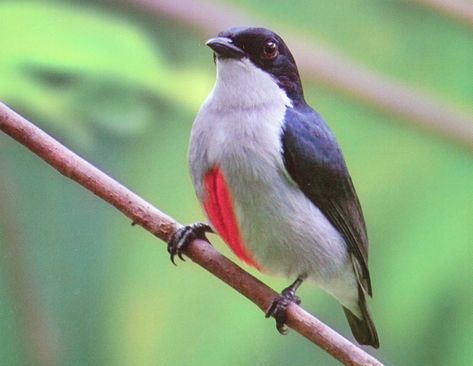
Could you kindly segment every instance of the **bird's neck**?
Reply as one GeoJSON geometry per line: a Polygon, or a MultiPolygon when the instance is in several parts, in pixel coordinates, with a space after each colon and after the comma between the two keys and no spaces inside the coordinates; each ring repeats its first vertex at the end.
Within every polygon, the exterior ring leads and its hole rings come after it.
{"type": "Polygon", "coordinates": [[[274,79],[267,73],[258,68],[247,59],[237,60],[227,59],[217,60],[217,79],[213,90],[209,98],[213,105],[223,109],[241,109],[258,108],[269,105],[288,106],[292,106],[292,102],[284,90],[280,88],[274,79]]]}

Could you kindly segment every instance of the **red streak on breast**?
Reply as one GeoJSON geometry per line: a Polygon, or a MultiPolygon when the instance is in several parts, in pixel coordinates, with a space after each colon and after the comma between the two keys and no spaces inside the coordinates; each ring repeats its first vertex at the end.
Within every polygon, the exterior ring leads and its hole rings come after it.
{"type": "Polygon", "coordinates": [[[260,267],[254,260],[243,243],[234,210],[232,195],[228,188],[226,181],[221,171],[218,167],[214,167],[207,172],[204,178],[204,184],[207,194],[204,203],[204,207],[211,222],[217,232],[224,240],[238,257],[246,263],[260,270],[260,267]]]}

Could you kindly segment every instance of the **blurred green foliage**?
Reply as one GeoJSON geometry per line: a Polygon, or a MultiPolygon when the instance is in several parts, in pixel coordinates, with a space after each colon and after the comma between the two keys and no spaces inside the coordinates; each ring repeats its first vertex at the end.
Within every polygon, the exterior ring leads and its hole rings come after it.
{"type": "MultiPolygon", "coordinates": [[[[163,245],[77,185],[66,180],[18,144],[0,134],[0,188],[11,203],[0,202],[0,357],[2,366],[38,364],[38,338],[45,352],[57,354],[58,365],[336,365],[335,361],[295,333],[280,338],[273,326],[252,304],[191,263],[180,263],[177,269],[171,265],[163,245]],[[17,237],[7,238],[7,215],[19,229],[17,237]]],[[[172,20],[118,9],[103,2],[1,1],[0,6],[0,98],[111,175],[184,223],[204,219],[195,199],[186,164],[187,141],[193,117],[215,80],[212,59],[200,36],[172,20]]],[[[412,365],[469,365],[473,363],[473,153],[427,135],[324,87],[305,82],[307,100],[325,116],[342,145],[365,210],[371,241],[371,268],[375,292],[372,309],[380,333],[381,349],[374,354],[387,364],[412,365]]],[[[422,88],[464,108],[473,106],[473,30],[448,18],[407,2],[338,0],[333,2],[298,0],[287,2],[238,0],[233,2],[247,11],[330,46],[368,67],[422,88]]],[[[345,335],[351,336],[344,319],[334,301],[309,284],[301,289],[304,306],[345,335]]],[[[283,288],[288,281],[257,275],[275,288],[283,288]]],[[[227,248],[214,237],[216,248],[234,258],[227,248]]]]}

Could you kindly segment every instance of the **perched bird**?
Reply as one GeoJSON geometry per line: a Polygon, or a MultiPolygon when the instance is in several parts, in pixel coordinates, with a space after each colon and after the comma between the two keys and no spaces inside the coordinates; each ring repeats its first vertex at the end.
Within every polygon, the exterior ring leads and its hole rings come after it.
{"type": "Polygon", "coordinates": [[[285,333],[285,311],[291,301],[300,302],[295,294],[297,288],[306,279],[315,283],[338,300],[342,306],[354,336],[359,343],[379,347],[378,337],[366,303],[366,296],[372,294],[368,263],[368,241],[363,214],[342,154],[334,136],[320,115],[306,103],[296,63],[284,41],[276,34],[264,28],[236,27],[220,33],[217,37],[208,40],[207,45],[213,50],[217,71],[215,86],[199,111],[192,128],[189,152],[189,163],[197,196],[211,224],[196,223],[179,230],[170,241],[168,248],[173,262],[175,254],[182,258],[182,250],[193,239],[212,231],[217,232],[241,260],[263,272],[283,275],[296,280],[274,302],[266,315],[275,317],[278,330],[285,333]]]}

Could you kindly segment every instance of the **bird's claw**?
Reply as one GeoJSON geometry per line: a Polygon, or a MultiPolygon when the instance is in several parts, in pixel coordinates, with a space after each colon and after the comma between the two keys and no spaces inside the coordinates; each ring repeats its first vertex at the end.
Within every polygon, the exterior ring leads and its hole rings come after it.
{"type": "Polygon", "coordinates": [[[171,237],[168,243],[167,249],[170,256],[171,262],[176,265],[175,258],[176,254],[181,261],[185,261],[183,254],[187,246],[195,239],[202,239],[206,240],[205,234],[208,232],[213,232],[213,229],[207,224],[199,222],[179,228],[171,237]]]}
{"type": "Polygon", "coordinates": [[[286,325],[287,317],[287,310],[288,306],[292,303],[299,305],[301,302],[300,298],[295,294],[297,288],[294,284],[283,290],[279,296],[274,300],[266,312],[265,318],[274,317],[276,321],[276,327],[280,334],[285,335],[288,333],[288,329],[286,325]]]}

